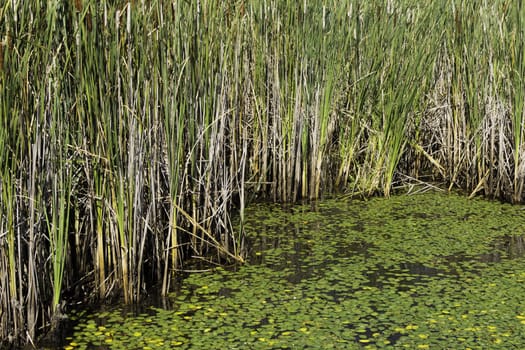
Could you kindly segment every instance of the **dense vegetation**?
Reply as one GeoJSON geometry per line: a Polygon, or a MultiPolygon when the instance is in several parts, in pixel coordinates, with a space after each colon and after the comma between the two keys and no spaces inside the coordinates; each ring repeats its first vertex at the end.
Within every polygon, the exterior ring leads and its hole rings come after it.
{"type": "Polygon", "coordinates": [[[328,191],[346,191],[352,194],[388,194],[400,184],[417,181],[432,182],[514,202],[523,202],[525,173],[524,56],[524,10],[519,1],[441,1],[428,4],[415,0],[383,1],[198,1],[9,1],[0,8],[0,100],[0,339],[29,339],[61,318],[64,298],[123,296],[127,302],[137,301],[148,283],[158,283],[165,294],[182,260],[192,256],[243,261],[243,229],[232,225],[230,213],[239,212],[242,219],[245,203],[255,195],[281,201],[316,198],[328,191]]]}

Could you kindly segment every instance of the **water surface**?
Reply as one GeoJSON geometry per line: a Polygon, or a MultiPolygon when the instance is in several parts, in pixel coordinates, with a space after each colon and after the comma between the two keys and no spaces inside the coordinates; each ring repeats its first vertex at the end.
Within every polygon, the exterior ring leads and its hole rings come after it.
{"type": "Polygon", "coordinates": [[[181,289],[165,301],[165,307],[151,307],[141,312],[130,312],[118,307],[81,315],[66,349],[311,349],[384,349],[393,348],[422,349],[525,349],[525,283],[524,236],[525,210],[521,207],[478,199],[470,200],[454,194],[427,193],[419,195],[375,198],[366,201],[333,199],[310,205],[283,206],[272,204],[256,204],[248,208],[246,227],[251,249],[248,263],[235,269],[218,268],[208,272],[191,274],[183,283],[181,289]]]}

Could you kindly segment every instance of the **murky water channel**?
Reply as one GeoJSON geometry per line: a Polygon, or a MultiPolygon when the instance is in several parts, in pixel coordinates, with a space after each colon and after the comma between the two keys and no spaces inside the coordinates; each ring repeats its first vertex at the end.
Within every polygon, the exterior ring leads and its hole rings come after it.
{"type": "Polygon", "coordinates": [[[128,312],[118,307],[80,315],[73,334],[67,340],[66,349],[306,349],[381,349],[396,348],[419,349],[525,349],[525,225],[525,211],[522,207],[481,200],[469,200],[459,195],[433,194],[393,197],[389,199],[375,198],[367,201],[349,200],[325,200],[313,208],[309,205],[284,208],[278,205],[260,204],[251,206],[246,214],[251,253],[249,262],[233,271],[220,268],[209,272],[192,274],[184,282],[181,289],[165,301],[164,307],[149,307],[139,312],[128,312]]]}

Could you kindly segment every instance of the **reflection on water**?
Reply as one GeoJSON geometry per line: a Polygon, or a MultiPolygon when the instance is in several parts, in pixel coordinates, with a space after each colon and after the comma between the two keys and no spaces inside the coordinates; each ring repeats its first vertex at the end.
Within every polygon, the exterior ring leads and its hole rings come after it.
{"type": "Polygon", "coordinates": [[[525,235],[505,235],[504,237],[498,238],[494,244],[493,249],[490,253],[482,254],[478,257],[480,261],[489,263],[492,262],[499,262],[503,259],[514,259],[523,257],[525,253],[525,235]]]}

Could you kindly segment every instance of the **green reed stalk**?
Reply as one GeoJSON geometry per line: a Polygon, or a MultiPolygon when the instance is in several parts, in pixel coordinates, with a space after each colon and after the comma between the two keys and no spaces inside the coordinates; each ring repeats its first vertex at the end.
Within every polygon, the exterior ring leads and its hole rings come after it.
{"type": "MultiPolygon", "coordinates": [[[[62,83],[67,79],[59,69],[58,63],[59,57],[66,53],[63,41],[55,45],[52,31],[49,37],[50,50],[47,54],[50,60],[49,65],[45,68],[50,74],[48,81],[40,86],[45,92],[47,101],[44,107],[50,115],[50,119],[47,123],[51,140],[49,169],[51,176],[51,194],[49,210],[46,214],[49,236],[53,286],[52,307],[55,316],[60,315],[62,311],[60,305],[64,276],[64,270],[66,258],[68,238],[70,205],[70,198],[72,187],[72,167],[67,155],[70,144],[68,124],[64,118],[67,108],[68,98],[64,96],[62,83]]],[[[52,29],[56,24],[57,8],[50,6],[48,13],[48,23],[52,29]]]]}
{"type": "MultiPolygon", "coordinates": [[[[15,253],[14,244],[14,225],[13,227],[14,214],[12,209],[13,201],[12,195],[13,191],[11,181],[12,176],[10,170],[8,144],[9,144],[7,119],[5,113],[8,103],[8,99],[4,89],[0,89],[0,103],[2,114],[0,114],[0,147],[5,150],[0,156],[0,170],[2,174],[0,184],[0,286],[0,304],[1,310],[5,310],[0,316],[0,337],[3,339],[16,327],[11,320],[14,316],[11,311],[11,300],[16,300],[16,285],[14,282],[15,272],[14,257],[15,253]],[[14,299],[11,298],[12,293],[15,293],[14,299]]],[[[3,72],[0,72],[0,82],[5,83],[3,72]]]]}
{"type": "MultiPolygon", "coordinates": [[[[169,180],[169,187],[170,191],[169,195],[170,203],[167,240],[166,247],[165,262],[162,291],[164,295],[168,293],[169,285],[168,277],[171,275],[168,268],[171,257],[171,269],[174,271],[178,269],[179,263],[179,259],[178,218],[176,206],[181,204],[179,201],[179,189],[184,161],[183,162],[184,150],[184,120],[182,116],[186,113],[185,104],[176,105],[173,100],[169,99],[167,94],[164,94],[164,106],[166,106],[165,120],[166,158],[169,180]]],[[[185,68],[185,62],[181,67],[181,73],[178,77],[174,95],[178,96],[180,89],[181,76],[185,68]]],[[[167,72],[163,68],[162,75],[163,86],[167,86],[168,80],[167,72]]]]}
{"type": "Polygon", "coordinates": [[[525,9],[521,3],[511,5],[510,15],[515,18],[509,34],[510,40],[510,47],[511,57],[510,66],[514,68],[510,73],[512,88],[511,86],[512,130],[512,165],[512,185],[513,191],[511,201],[518,203],[525,197],[523,193],[525,178],[525,157],[523,154],[525,147],[525,91],[524,75],[525,73],[525,56],[524,52],[525,48],[525,36],[522,29],[524,23],[525,9]]]}
{"type": "Polygon", "coordinates": [[[58,161],[63,162],[59,167],[59,172],[54,179],[52,186],[52,192],[51,217],[48,219],[49,225],[52,262],[53,298],[52,306],[55,312],[61,313],[60,305],[66,256],[68,248],[68,242],[67,238],[69,226],[70,193],[72,180],[70,174],[66,173],[68,166],[64,164],[66,159],[61,159],[58,161]]]}
{"type": "Polygon", "coordinates": [[[385,123],[383,127],[386,136],[387,156],[383,185],[383,194],[389,195],[393,180],[408,140],[413,135],[408,135],[409,125],[421,115],[426,107],[424,99],[432,72],[432,58],[436,52],[434,47],[433,38],[428,38],[428,31],[432,26],[430,17],[420,16],[407,9],[406,27],[400,29],[393,41],[388,62],[392,69],[389,73],[385,94],[383,109],[385,123]],[[401,52],[404,62],[398,62],[397,58],[401,52]],[[406,45],[405,40],[416,45],[406,45]],[[398,77],[404,77],[400,82],[398,77]]]}
{"type": "MultiPolygon", "coordinates": [[[[16,184],[19,155],[21,151],[24,133],[15,132],[22,121],[14,118],[11,111],[16,110],[17,106],[16,93],[13,89],[23,86],[22,79],[14,79],[10,73],[16,66],[14,60],[10,59],[14,46],[12,40],[12,28],[17,24],[15,19],[11,17],[11,9],[6,6],[0,9],[0,15],[6,19],[0,26],[0,40],[2,48],[1,54],[2,68],[0,75],[0,143],[2,151],[0,158],[0,172],[1,176],[0,187],[0,271],[2,275],[0,283],[0,311],[0,343],[9,336],[21,337],[25,320],[25,316],[22,311],[20,301],[23,295],[17,276],[20,272],[20,262],[17,258],[19,250],[16,226],[20,218],[17,214],[16,207],[18,193],[16,184]]],[[[27,55],[21,58],[27,59],[27,55]]]]}
{"type": "Polygon", "coordinates": [[[8,173],[4,173],[6,181],[2,185],[3,203],[5,203],[5,216],[6,222],[4,235],[7,243],[7,277],[8,291],[4,291],[6,297],[8,302],[6,310],[10,313],[9,317],[13,325],[13,330],[15,334],[18,334],[21,320],[16,307],[16,302],[18,301],[19,287],[16,276],[17,268],[16,259],[15,232],[15,228],[14,224],[16,215],[13,208],[14,202],[14,188],[9,182],[10,178],[12,175],[8,173]]]}
{"type": "Polygon", "coordinates": [[[314,146],[312,154],[312,166],[310,196],[311,199],[317,199],[320,195],[320,191],[322,171],[322,166],[325,161],[326,163],[327,150],[331,125],[332,121],[331,120],[332,116],[331,112],[334,83],[334,77],[333,70],[329,70],[326,74],[323,90],[318,98],[320,99],[318,113],[314,127],[313,134],[315,146],[314,146]]]}
{"type": "MultiPolygon", "coordinates": [[[[121,59],[125,66],[125,71],[122,71],[122,77],[121,90],[122,100],[119,98],[119,112],[119,119],[128,121],[127,125],[122,124],[123,128],[120,135],[124,138],[119,140],[119,147],[127,150],[127,155],[121,153],[122,165],[127,164],[127,169],[121,168],[117,172],[119,180],[119,191],[124,194],[124,198],[119,198],[126,209],[125,213],[119,213],[125,215],[126,220],[125,231],[121,232],[120,241],[122,256],[130,264],[122,263],[122,274],[128,274],[123,280],[128,286],[132,285],[134,289],[124,291],[125,301],[129,302],[132,295],[138,296],[136,288],[140,288],[140,275],[142,264],[140,257],[140,250],[141,242],[146,238],[142,233],[142,222],[145,218],[142,214],[143,204],[140,198],[143,188],[142,173],[144,150],[142,132],[137,119],[139,109],[134,96],[144,97],[136,91],[136,78],[137,80],[133,50],[135,43],[135,38],[132,34],[132,6],[129,2],[121,15],[123,26],[122,30],[125,34],[125,45],[122,52],[126,57],[121,59]],[[136,271],[136,275],[129,272],[136,271]]],[[[117,12],[117,32],[118,30],[118,10],[117,12]]],[[[146,99],[143,103],[149,103],[146,99]]]]}
{"type": "Polygon", "coordinates": [[[34,340],[39,320],[38,313],[39,305],[38,280],[39,272],[38,255],[38,246],[36,240],[38,236],[38,229],[40,226],[40,214],[42,203],[42,189],[36,187],[42,177],[39,169],[43,168],[42,160],[39,159],[38,146],[42,144],[42,134],[38,133],[35,138],[35,142],[29,147],[31,153],[29,165],[30,172],[29,187],[27,192],[30,199],[28,206],[28,241],[27,284],[27,294],[26,298],[27,302],[27,325],[29,337],[34,340]]]}

